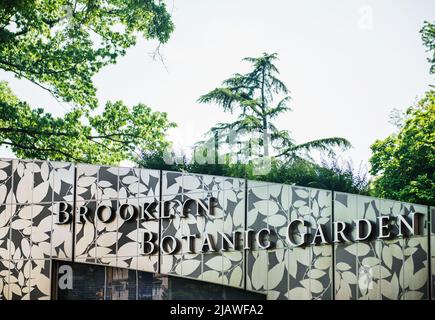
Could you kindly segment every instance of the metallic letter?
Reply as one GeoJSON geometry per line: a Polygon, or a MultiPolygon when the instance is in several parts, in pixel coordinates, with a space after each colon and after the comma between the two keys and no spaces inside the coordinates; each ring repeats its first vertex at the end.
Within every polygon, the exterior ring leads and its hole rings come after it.
{"type": "Polygon", "coordinates": [[[161,241],[161,249],[164,254],[175,254],[178,249],[178,243],[177,239],[172,236],[168,235],[168,236],[163,237],[161,241]],[[165,248],[168,244],[166,240],[170,240],[171,243],[172,241],[172,245],[169,246],[169,250],[165,250],[167,249],[165,248]]]}
{"type": "Polygon", "coordinates": [[[249,249],[247,250],[251,249],[251,240],[250,233],[255,232],[252,230],[246,230],[244,233],[244,249],[249,249]]]}
{"type": "Polygon", "coordinates": [[[204,233],[203,236],[203,240],[201,248],[201,252],[207,252],[207,251],[211,252],[215,252],[216,250],[216,248],[213,239],[209,233],[204,233]],[[205,250],[205,248],[203,248],[207,246],[208,250],[205,250]]]}
{"type": "Polygon", "coordinates": [[[368,239],[370,236],[372,231],[372,227],[371,222],[367,219],[356,219],[354,221],[356,225],[356,236],[355,241],[360,241],[368,239]],[[361,223],[365,223],[367,229],[361,227],[361,223]],[[363,235],[363,233],[365,230],[367,234],[363,235]]]}
{"type": "Polygon", "coordinates": [[[77,208],[77,214],[78,219],[77,223],[81,224],[85,223],[86,220],[91,223],[93,222],[89,219],[88,214],[89,212],[88,207],[84,206],[83,206],[77,208]]]}
{"type": "Polygon", "coordinates": [[[188,235],[182,236],[182,240],[183,239],[187,240],[188,248],[188,253],[195,253],[194,249],[195,239],[199,237],[199,235],[197,234],[192,234],[188,235]]]}
{"type": "Polygon", "coordinates": [[[142,232],[141,239],[141,253],[145,255],[149,255],[153,253],[155,250],[154,238],[154,234],[152,232],[145,230],[140,230],[141,234],[142,232]],[[146,250],[146,245],[150,246],[149,247],[149,250],[146,250]]]}
{"type": "Polygon", "coordinates": [[[384,229],[388,229],[389,228],[389,224],[390,218],[389,216],[380,216],[379,218],[378,216],[379,224],[379,234],[378,238],[388,238],[390,237],[390,233],[388,230],[388,234],[384,234],[384,229]],[[384,220],[386,220],[387,224],[384,223],[384,220]]]}
{"type": "Polygon", "coordinates": [[[68,203],[64,202],[59,202],[58,205],[57,212],[55,215],[55,219],[54,223],[57,224],[65,224],[69,223],[72,217],[71,212],[71,207],[68,203]]]}
{"type": "Polygon", "coordinates": [[[131,204],[129,204],[125,203],[120,206],[118,210],[119,214],[120,217],[125,221],[129,221],[135,218],[137,211],[136,207],[131,204]],[[124,214],[127,212],[129,214],[128,216],[124,214]]]}
{"type": "Polygon", "coordinates": [[[412,227],[406,220],[405,216],[399,215],[398,218],[398,236],[403,236],[402,229],[402,224],[405,225],[406,229],[409,231],[410,235],[414,235],[415,229],[415,224],[414,213],[412,216],[412,227]]]}
{"type": "Polygon", "coordinates": [[[111,222],[115,217],[114,213],[111,207],[110,207],[106,205],[101,205],[97,207],[96,211],[96,215],[100,221],[104,222],[105,223],[111,222]],[[109,215],[105,220],[103,214],[106,208],[107,209],[109,210],[109,215]]]}
{"type": "Polygon", "coordinates": [[[157,219],[154,213],[157,212],[156,208],[158,204],[157,202],[153,202],[151,203],[144,203],[142,206],[140,217],[141,220],[147,220],[145,221],[151,220],[155,220],[157,219]]]}
{"type": "MultiPolygon", "coordinates": [[[[197,207],[197,203],[196,200],[191,199],[186,199],[182,205],[182,209],[181,211],[182,217],[187,217],[187,215],[192,213],[192,208],[193,204],[196,204],[197,207]]],[[[198,216],[198,211],[197,214],[198,216]]]]}
{"type": "Polygon", "coordinates": [[[287,230],[287,240],[289,244],[295,247],[301,246],[302,245],[306,242],[306,238],[308,233],[308,229],[305,225],[305,221],[301,219],[294,219],[296,220],[292,220],[288,225],[287,230]],[[300,243],[296,243],[295,244],[294,239],[290,232],[292,228],[294,223],[302,224],[303,228],[303,232],[300,233],[300,235],[302,239],[300,243]]]}
{"type": "Polygon", "coordinates": [[[334,238],[333,242],[335,243],[345,241],[349,242],[349,238],[348,240],[344,233],[344,232],[346,228],[346,224],[345,223],[341,221],[338,221],[333,223],[334,227],[334,238]],[[340,241],[339,237],[340,235],[341,239],[340,241]]]}
{"type": "Polygon", "coordinates": [[[164,219],[173,219],[175,216],[175,214],[170,212],[171,208],[172,210],[171,203],[175,208],[179,206],[183,207],[182,206],[182,203],[178,200],[174,200],[170,201],[164,201],[163,204],[163,209],[161,213],[161,218],[164,219]]]}
{"type": "Polygon", "coordinates": [[[259,230],[256,235],[256,241],[258,245],[259,248],[263,249],[267,249],[271,247],[271,243],[268,239],[264,245],[263,241],[263,237],[261,237],[263,233],[267,233],[268,236],[270,236],[270,230],[266,228],[262,228],[264,229],[259,230]]]}
{"type": "Polygon", "coordinates": [[[228,237],[228,235],[222,232],[219,232],[222,238],[220,251],[226,251],[230,248],[233,250],[237,250],[238,246],[238,237],[240,232],[239,231],[235,231],[234,230],[232,239],[228,237]]]}
{"type": "Polygon", "coordinates": [[[196,201],[197,207],[197,211],[196,215],[198,216],[202,215],[204,216],[205,215],[209,216],[214,215],[214,209],[216,206],[217,199],[213,197],[210,197],[208,200],[208,204],[207,206],[204,202],[206,201],[200,199],[196,201]]]}
{"type": "Polygon", "coordinates": [[[321,240],[320,243],[322,244],[326,244],[327,242],[324,235],[323,230],[323,225],[319,224],[318,225],[312,241],[311,244],[315,245],[317,242],[318,244],[317,239],[319,236],[321,240]]]}

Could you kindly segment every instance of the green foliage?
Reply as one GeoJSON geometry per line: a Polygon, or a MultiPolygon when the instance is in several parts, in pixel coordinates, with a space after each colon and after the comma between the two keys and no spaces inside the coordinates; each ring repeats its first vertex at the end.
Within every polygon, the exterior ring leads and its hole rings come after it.
{"type": "Polygon", "coordinates": [[[18,157],[72,161],[81,161],[91,163],[115,164],[124,159],[136,159],[135,152],[145,149],[161,150],[167,146],[164,136],[166,130],[175,125],[169,122],[165,113],[152,112],[150,108],[142,104],[129,108],[121,102],[107,103],[102,114],[96,116],[91,112],[98,104],[95,87],[91,78],[103,67],[117,61],[118,57],[124,55],[127,49],[135,44],[139,36],[148,39],[155,39],[161,43],[166,42],[174,28],[164,3],[152,0],[99,0],[95,1],[79,0],[51,0],[29,1],[25,0],[11,1],[0,0],[0,68],[30,81],[49,92],[58,99],[73,105],[73,109],[62,117],[55,117],[41,109],[33,109],[25,102],[19,100],[4,82],[0,84],[0,144],[9,146],[18,157]]]}
{"type": "MultiPolygon", "coordinates": [[[[383,140],[378,140],[371,146],[372,154],[370,161],[372,167],[371,172],[376,177],[371,186],[371,195],[422,204],[435,205],[435,90],[430,90],[416,105],[408,108],[404,116],[396,116],[394,120],[399,130],[397,134],[392,134],[383,140]]],[[[426,21],[420,31],[423,43],[431,55],[428,59],[430,66],[430,74],[435,73],[435,24],[426,21]]]]}
{"type": "Polygon", "coordinates": [[[164,160],[164,154],[163,150],[161,151],[148,150],[144,150],[141,155],[138,161],[139,166],[145,168],[160,170],[177,171],[186,171],[188,167],[188,160],[184,157],[180,157],[171,163],[164,160]]]}
{"type": "Polygon", "coordinates": [[[420,31],[422,38],[423,44],[426,46],[427,50],[431,55],[432,56],[428,57],[428,61],[430,64],[430,73],[433,74],[435,73],[435,24],[427,21],[425,21],[423,26],[421,30],[420,31]]]}
{"type": "Polygon", "coordinates": [[[26,158],[45,159],[107,164],[115,164],[124,159],[136,159],[135,153],[139,150],[164,150],[168,145],[165,139],[166,130],[176,125],[168,121],[166,113],[154,112],[148,107],[142,104],[135,105],[130,109],[121,102],[107,103],[102,114],[94,115],[81,108],[74,109],[63,117],[54,117],[40,108],[34,110],[25,102],[20,101],[12,92],[5,82],[0,82],[0,144],[9,145],[14,153],[19,157],[26,158]]]}
{"type": "Polygon", "coordinates": [[[174,27],[164,3],[152,0],[99,0],[95,1],[81,0],[41,0],[37,1],[19,0],[0,0],[0,68],[13,73],[17,78],[24,78],[47,90],[61,100],[79,105],[93,108],[97,106],[96,90],[92,82],[92,77],[105,65],[116,62],[117,58],[125,54],[127,49],[136,43],[138,34],[148,39],[156,39],[163,43],[167,41],[174,27]]]}
{"type": "Polygon", "coordinates": [[[368,194],[368,187],[369,183],[366,172],[360,168],[357,172],[350,163],[340,164],[338,160],[323,161],[322,165],[318,165],[302,159],[295,159],[291,161],[282,161],[278,159],[272,159],[271,168],[270,173],[263,175],[255,175],[252,162],[247,163],[225,164],[199,164],[194,162],[190,162],[184,156],[173,164],[169,165],[163,160],[163,154],[156,152],[148,152],[143,154],[139,163],[141,167],[156,169],[176,171],[184,171],[192,173],[205,174],[234,177],[241,178],[287,184],[295,184],[300,186],[304,186],[360,194],[368,194]]]}
{"type": "Polygon", "coordinates": [[[275,150],[274,157],[298,157],[300,152],[315,149],[332,152],[332,147],[339,147],[348,148],[351,144],[345,139],[336,137],[316,140],[297,145],[291,138],[287,130],[279,130],[271,121],[283,113],[290,110],[287,105],[290,100],[289,91],[283,82],[278,78],[279,72],[273,61],[277,60],[277,53],[270,54],[264,53],[259,57],[255,58],[251,57],[246,58],[242,60],[251,63],[252,67],[251,71],[243,75],[238,73],[223,82],[221,86],[198,98],[200,103],[215,103],[221,106],[225,112],[240,111],[238,118],[234,123],[221,123],[211,129],[212,132],[219,130],[247,131],[260,133],[262,137],[260,143],[263,147],[263,156],[269,156],[269,141],[275,150]]]}
{"type": "Polygon", "coordinates": [[[373,155],[370,160],[371,166],[371,173],[377,176],[373,184],[373,194],[377,196],[416,203],[435,205],[435,91],[429,91],[423,99],[421,99],[417,105],[409,108],[406,113],[406,120],[398,133],[389,136],[383,140],[377,140],[371,147],[373,155]]]}

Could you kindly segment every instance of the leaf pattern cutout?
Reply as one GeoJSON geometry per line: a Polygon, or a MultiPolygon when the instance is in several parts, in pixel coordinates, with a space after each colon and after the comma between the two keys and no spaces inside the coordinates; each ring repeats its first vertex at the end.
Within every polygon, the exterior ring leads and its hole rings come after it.
{"type": "MultiPolygon", "coordinates": [[[[429,253],[427,245],[427,231],[425,227],[423,235],[409,238],[400,237],[389,240],[374,240],[364,243],[342,244],[335,247],[335,275],[336,299],[405,300],[428,299],[428,259],[429,253]],[[365,275],[365,270],[370,270],[370,276],[365,275]],[[343,264],[347,264],[346,271],[342,270],[343,264]],[[367,286],[369,280],[371,285],[367,286]]],[[[336,220],[367,219],[375,223],[378,216],[385,215],[396,216],[410,214],[417,212],[423,213],[427,212],[427,207],[394,201],[340,193],[336,193],[334,203],[336,220]]]]}
{"type": "MultiPolygon", "coordinates": [[[[178,215],[172,220],[162,220],[162,236],[171,235],[183,242],[182,235],[197,233],[202,234],[206,232],[212,235],[218,244],[221,239],[217,232],[224,232],[230,234],[235,230],[243,231],[245,227],[244,206],[244,180],[206,175],[199,175],[162,171],[162,200],[176,200],[183,202],[189,199],[201,199],[213,197],[218,200],[214,215],[194,216],[180,219],[178,215]]],[[[243,278],[244,261],[242,252],[208,252],[200,254],[191,254],[184,252],[171,259],[164,256],[160,263],[162,273],[173,273],[200,280],[242,288],[244,284],[243,278]],[[170,259],[171,266],[166,265],[170,259]]],[[[196,249],[200,247],[202,240],[198,238],[195,242],[196,249]]]]}

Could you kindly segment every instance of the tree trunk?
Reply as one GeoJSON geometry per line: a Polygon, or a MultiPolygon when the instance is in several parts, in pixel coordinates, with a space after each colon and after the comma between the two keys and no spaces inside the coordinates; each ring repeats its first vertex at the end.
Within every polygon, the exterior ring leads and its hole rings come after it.
{"type": "Polygon", "coordinates": [[[214,133],[214,143],[215,161],[215,165],[219,164],[219,137],[218,130],[215,130],[214,133]]]}
{"type": "Polygon", "coordinates": [[[261,96],[262,102],[262,106],[261,104],[263,114],[262,116],[263,136],[263,148],[264,152],[263,156],[266,157],[270,156],[269,155],[268,136],[268,124],[266,112],[265,99],[264,95],[265,75],[265,68],[263,65],[262,75],[261,96]]]}
{"type": "Polygon", "coordinates": [[[264,155],[265,157],[269,156],[268,135],[268,130],[267,119],[265,118],[263,118],[263,141],[264,155]]]}

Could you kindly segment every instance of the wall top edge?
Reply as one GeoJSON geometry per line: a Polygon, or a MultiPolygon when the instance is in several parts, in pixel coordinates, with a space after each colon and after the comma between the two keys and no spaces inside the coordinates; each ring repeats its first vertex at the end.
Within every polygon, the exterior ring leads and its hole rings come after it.
{"type": "MultiPolygon", "coordinates": [[[[265,185],[263,186],[275,185],[279,185],[291,187],[308,189],[311,190],[316,190],[332,192],[334,191],[330,189],[316,188],[304,186],[294,184],[282,183],[271,182],[258,180],[254,180],[246,179],[246,180],[248,184],[248,189],[249,187],[249,183],[258,183],[258,184],[262,183],[265,185]]],[[[258,187],[264,187],[260,185],[259,185],[258,187]]],[[[252,186],[255,187],[257,186],[252,186]]]]}
{"type": "Polygon", "coordinates": [[[185,175],[192,175],[201,176],[216,177],[220,177],[228,179],[234,179],[241,180],[245,181],[246,179],[238,177],[224,176],[218,175],[205,174],[197,173],[193,173],[185,171],[181,171],[165,170],[159,170],[163,173],[175,173],[185,175]]]}
{"type": "Polygon", "coordinates": [[[415,203],[403,201],[396,200],[384,198],[382,198],[371,196],[359,194],[347,193],[349,192],[334,191],[334,194],[342,194],[347,195],[360,197],[365,198],[369,198],[373,200],[386,201],[397,203],[399,203],[416,206],[422,206],[427,208],[425,209],[429,209],[430,206],[422,204],[415,203]]]}
{"type": "Polygon", "coordinates": [[[250,183],[264,184],[264,186],[275,185],[279,185],[298,188],[302,188],[312,190],[316,190],[334,192],[334,194],[341,194],[360,197],[369,198],[373,200],[386,201],[407,204],[407,205],[422,206],[426,207],[427,210],[431,209],[435,209],[435,206],[431,206],[422,204],[408,202],[383,198],[345,192],[330,190],[332,189],[326,189],[309,187],[292,184],[279,183],[266,181],[256,180],[252,180],[243,178],[226,176],[220,176],[208,174],[192,173],[184,171],[161,170],[157,169],[152,169],[136,167],[131,167],[111,165],[99,164],[91,164],[79,162],[72,162],[52,160],[26,159],[16,158],[7,158],[1,157],[0,161],[20,161],[43,162],[56,163],[71,164],[76,166],[83,165],[103,167],[115,167],[129,169],[145,170],[156,171],[160,171],[163,173],[175,173],[183,175],[207,176],[212,177],[220,177],[229,179],[233,179],[242,180],[246,181],[248,189],[250,183]]]}

